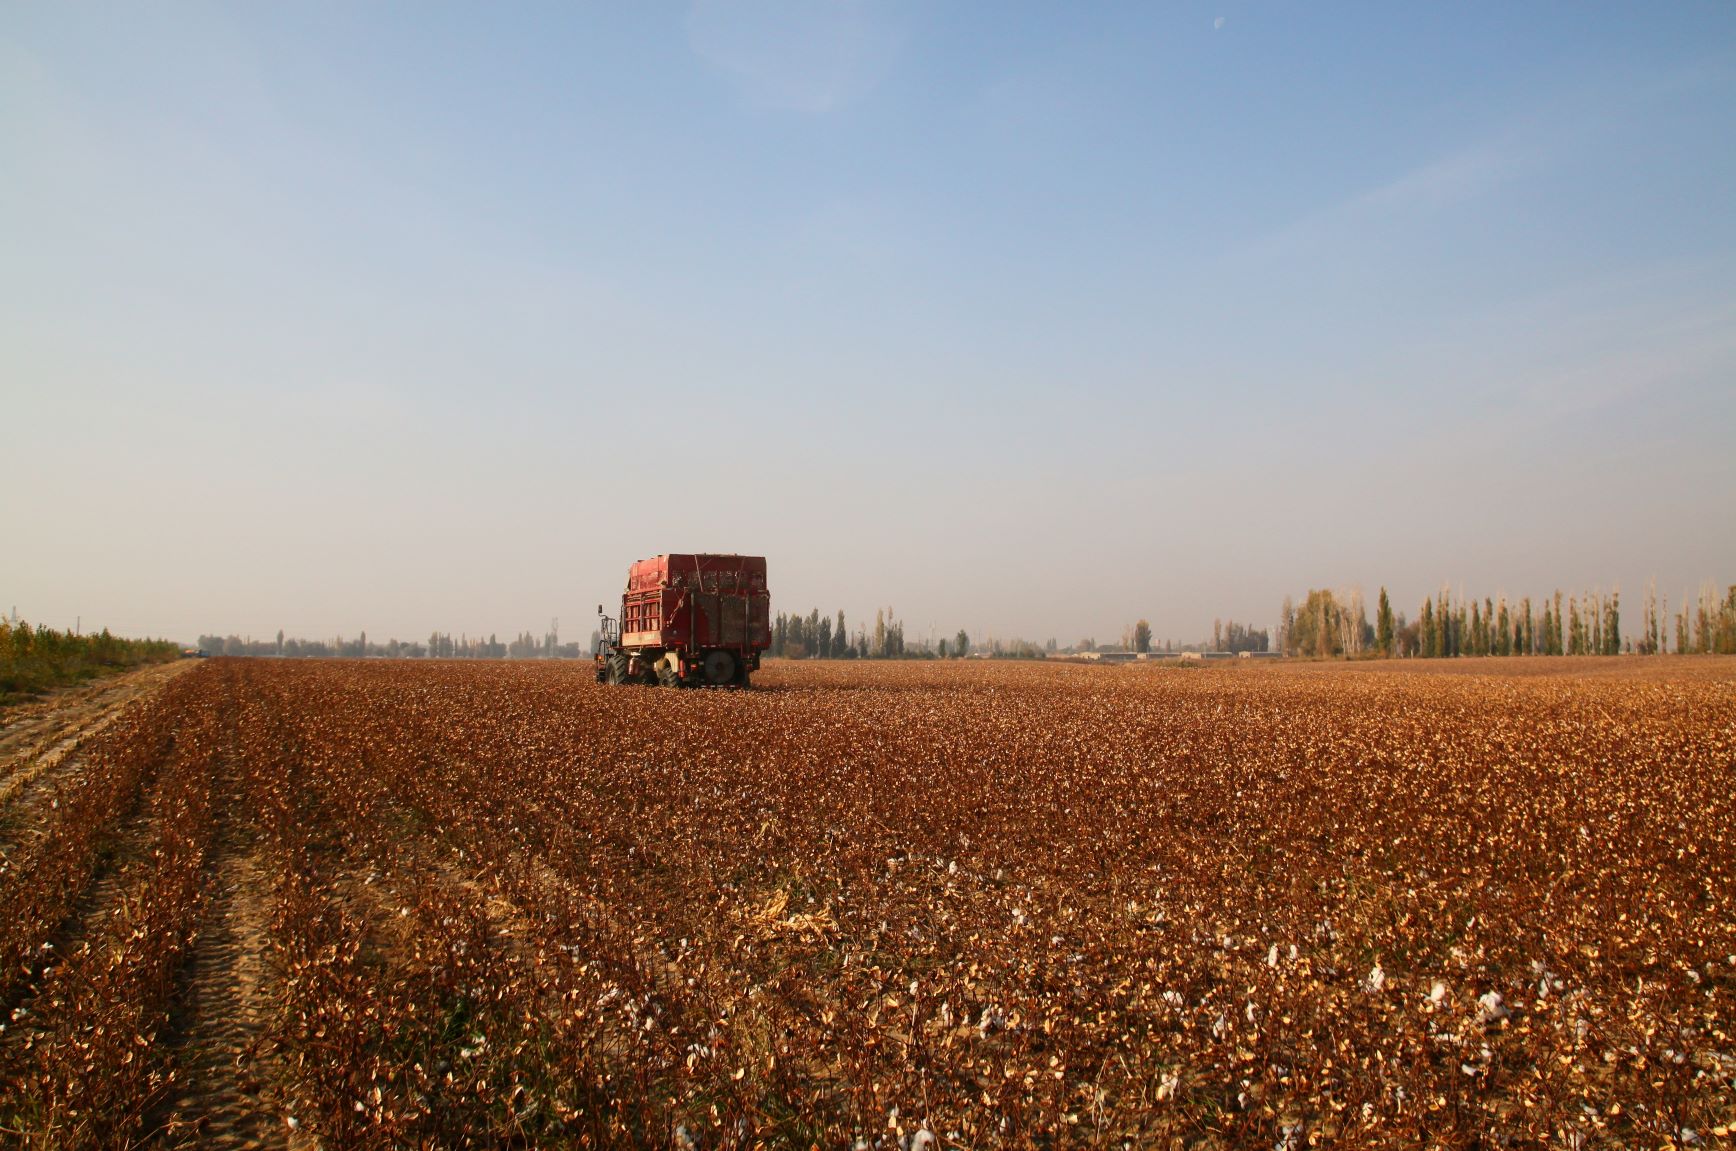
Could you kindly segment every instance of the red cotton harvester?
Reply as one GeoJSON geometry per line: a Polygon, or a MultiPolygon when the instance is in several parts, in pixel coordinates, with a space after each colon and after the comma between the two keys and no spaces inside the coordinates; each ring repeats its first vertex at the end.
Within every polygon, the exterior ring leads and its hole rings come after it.
{"type": "Polygon", "coordinates": [[[596,656],[596,675],[599,683],[687,686],[749,687],[749,673],[759,668],[760,653],[772,644],[765,558],[727,554],[665,554],[636,562],[630,567],[619,620],[606,616],[599,604],[601,645],[596,656]]]}

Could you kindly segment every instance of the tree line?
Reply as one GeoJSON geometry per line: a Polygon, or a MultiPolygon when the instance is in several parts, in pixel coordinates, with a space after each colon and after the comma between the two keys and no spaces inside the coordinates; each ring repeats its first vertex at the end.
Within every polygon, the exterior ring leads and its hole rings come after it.
{"type": "Polygon", "coordinates": [[[841,609],[834,616],[824,615],[815,608],[806,615],[781,613],[774,618],[770,656],[797,659],[947,659],[951,658],[1042,659],[1060,650],[1052,637],[1044,645],[1022,639],[1004,640],[992,637],[981,642],[975,641],[963,627],[951,636],[934,639],[906,638],[904,623],[891,608],[878,609],[872,629],[864,623],[851,632],[841,609]]]}
{"type": "Polygon", "coordinates": [[[1264,652],[1269,651],[1270,639],[1267,629],[1257,629],[1231,620],[1226,623],[1214,619],[1213,641],[1210,650],[1223,653],[1264,652]]]}
{"type": "MultiPolygon", "coordinates": [[[[1286,596],[1281,609],[1278,649],[1287,655],[1320,657],[1439,658],[1466,656],[1661,654],[1670,650],[1668,598],[1660,603],[1654,587],[1648,587],[1638,636],[1623,637],[1620,591],[1564,594],[1558,589],[1535,603],[1528,595],[1511,602],[1505,597],[1463,598],[1446,588],[1423,601],[1414,619],[1394,612],[1386,589],[1382,586],[1372,624],[1359,590],[1311,589],[1299,605],[1286,596]]],[[[1709,583],[1673,617],[1676,653],[1736,653],[1736,584],[1721,599],[1709,583]]]]}
{"type": "Polygon", "coordinates": [[[353,639],[339,637],[323,640],[309,640],[285,636],[281,629],[274,639],[255,640],[250,637],[201,635],[197,643],[200,649],[215,656],[298,658],[436,658],[459,659],[587,659],[591,653],[578,642],[561,643],[553,628],[539,637],[526,630],[504,643],[494,633],[485,638],[432,632],[426,642],[390,639],[384,643],[370,641],[365,630],[353,639]]]}
{"type": "Polygon", "coordinates": [[[972,644],[967,632],[961,628],[952,638],[942,638],[932,644],[919,640],[906,643],[904,624],[890,608],[878,609],[872,630],[860,624],[853,634],[848,630],[844,611],[838,610],[835,617],[821,614],[816,607],[808,615],[779,613],[774,619],[770,655],[781,658],[878,659],[906,659],[961,658],[971,654],[972,644]]]}
{"type": "Polygon", "coordinates": [[[165,662],[180,657],[180,645],[166,640],[134,640],[113,636],[106,628],[92,635],[59,630],[40,625],[33,627],[23,620],[0,617],[0,699],[15,695],[31,694],[148,663],[165,662]]]}

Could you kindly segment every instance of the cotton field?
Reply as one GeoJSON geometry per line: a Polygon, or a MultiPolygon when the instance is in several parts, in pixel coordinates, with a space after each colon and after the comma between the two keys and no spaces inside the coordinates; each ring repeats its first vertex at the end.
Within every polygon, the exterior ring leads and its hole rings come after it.
{"type": "Polygon", "coordinates": [[[0,1125],[24,1146],[91,1146],[229,1138],[285,1147],[552,1146],[975,1148],[1017,1146],[1727,1146],[1736,1107],[1736,662],[1624,659],[1182,668],[769,662],[749,692],[675,692],[596,685],[587,666],[557,663],[214,661],[173,679],[43,768],[36,744],[10,748],[0,858],[0,1125]]]}

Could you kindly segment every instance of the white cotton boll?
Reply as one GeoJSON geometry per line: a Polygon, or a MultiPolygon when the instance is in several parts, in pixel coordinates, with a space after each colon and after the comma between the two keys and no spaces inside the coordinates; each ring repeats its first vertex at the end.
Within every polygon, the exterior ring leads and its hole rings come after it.
{"type": "Polygon", "coordinates": [[[1364,982],[1365,989],[1372,993],[1378,993],[1384,988],[1386,981],[1386,974],[1377,962],[1369,973],[1364,982]]]}
{"type": "Polygon", "coordinates": [[[1220,1012],[1213,1024],[1212,1029],[1212,1033],[1215,1038],[1221,1038],[1230,1029],[1230,1025],[1225,1015],[1220,1012]]]}
{"type": "Polygon", "coordinates": [[[1279,949],[1278,945],[1274,943],[1270,948],[1267,955],[1266,962],[1268,966],[1274,968],[1278,966],[1279,958],[1279,949]]]}
{"type": "Polygon", "coordinates": [[[1166,1073],[1162,1077],[1155,1097],[1160,1101],[1166,1100],[1174,1097],[1179,1087],[1179,1075],[1175,1073],[1166,1073]]]}
{"type": "Polygon", "coordinates": [[[1428,998],[1429,1002],[1433,1005],[1438,1006],[1445,1001],[1448,993],[1445,983],[1437,980],[1432,985],[1428,998]]]}
{"type": "Polygon", "coordinates": [[[1503,998],[1498,992],[1490,991],[1478,999],[1479,1015],[1483,1022],[1495,1022],[1509,1017],[1512,1013],[1506,1006],[1503,998]]]}
{"type": "Polygon", "coordinates": [[[911,1135],[906,1144],[908,1151],[925,1151],[936,1146],[937,1140],[933,1133],[924,1126],[911,1135]]]}

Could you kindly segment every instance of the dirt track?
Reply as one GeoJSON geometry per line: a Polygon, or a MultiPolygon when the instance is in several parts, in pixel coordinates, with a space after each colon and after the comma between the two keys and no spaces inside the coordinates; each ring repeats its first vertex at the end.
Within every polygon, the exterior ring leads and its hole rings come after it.
{"type": "Polygon", "coordinates": [[[272,1055],[265,1037],[271,1006],[267,992],[271,883],[254,830],[239,823],[235,815],[243,810],[231,731],[225,740],[218,783],[218,824],[209,866],[212,888],[198,943],[183,973],[165,1044],[183,1074],[176,1093],[145,1123],[166,1146],[190,1145],[229,1148],[289,1148],[291,1131],[277,1116],[284,1108],[269,1097],[272,1055]]]}

